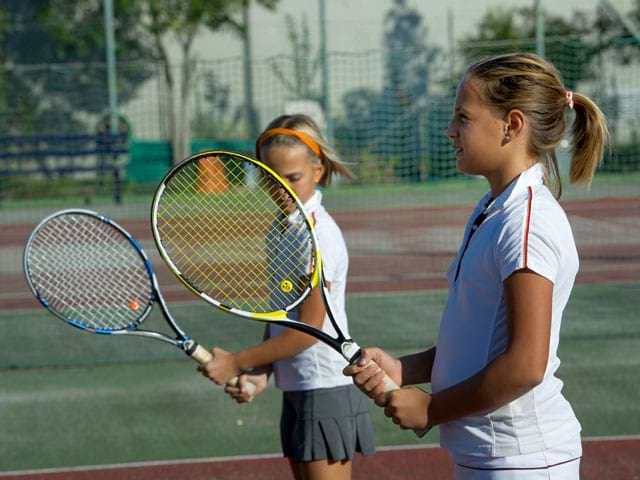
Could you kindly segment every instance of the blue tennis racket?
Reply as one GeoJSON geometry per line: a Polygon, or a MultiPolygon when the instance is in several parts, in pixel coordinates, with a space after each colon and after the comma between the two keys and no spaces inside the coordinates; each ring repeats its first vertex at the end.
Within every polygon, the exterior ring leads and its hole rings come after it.
{"type": "MultiPolygon", "coordinates": [[[[111,335],[131,335],[155,339],[173,345],[201,364],[213,360],[211,353],[188,336],[171,315],[161,293],[151,262],[137,241],[122,227],[112,220],[93,211],[77,209],[70,209],[57,212],[45,218],[33,231],[27,241],[24,256],[24,270],[29,287],[43,307],[68,324],[88,332],[111,335]],[[151,312],[154,304],[158,305],[174,336],[156,331],[140,329],[141,325],[151,312]]],[[[253,384],[247,384],[247,388],[254,389],[253,384]]],[[[237,383],[235,377],[229,384],[237,383]]]]}

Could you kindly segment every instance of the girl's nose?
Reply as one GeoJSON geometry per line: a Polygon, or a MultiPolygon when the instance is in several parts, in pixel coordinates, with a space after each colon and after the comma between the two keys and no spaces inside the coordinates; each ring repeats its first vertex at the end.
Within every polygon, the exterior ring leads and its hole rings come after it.
{"type": "Polygon", "coordinates": [[[450,123],[445,131],[446,134],[448,138],[455,138],[457,134],[457,130],[455,129],[451,123],[450,123]]]}

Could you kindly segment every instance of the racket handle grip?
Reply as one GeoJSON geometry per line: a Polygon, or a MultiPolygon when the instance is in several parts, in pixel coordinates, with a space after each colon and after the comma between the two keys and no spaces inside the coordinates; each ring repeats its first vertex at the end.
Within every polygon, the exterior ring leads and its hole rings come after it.
{"type": "Polygon", "coordinates": [[[194,349],[186,353],[190,356],[196,361],[201,364],[207,363],[213,360],[213,356],[210,351],[200,345],[196,344],[194,349]]]}
{"type": "Polygon", "coordinates": [[[385,393],[390,391],[397,390],[400,388],[382,368],[378,365],[372,360],[367,364],[366,363],[365,368],[370,366],[371,364],[375,364],[378,369],[382,371],[384,375],[383,380],[383,388],[385,393]]]}
{"type": "MultiPolygon", "coordinates": [[[[189,353],[192,358],[201,364],[207,363],[213,360],[214,358],[210,351],[200,345],[196,345],[193,351],[189,353]]],[[[245,387],[250,396],[249,402],[251,401],[255,392],[256,388],[255,384],[250,382],[246,382],[245,387]]],[[[233,377],[227,383],[227,385],[236,387],[238,385],[239,377],[233,377]]]]}
{"type": "MultiPolygon", "coordinates": [[[[389,392],[401,388],[383,371],[384,375],[383,382],[384,393],[389,392]]],[[[430,430],[427,428],[423,429],[414,429],[414,433],[420,438],[421,438],[430,430]]],[[[370,363],[374,363],[373,361],[370,363]]]]}
{"type": "Polygon", "coordinates": [[[384,374],[383,383],[384,393],[399,389],[400,388],[387,374],[383,372],[384,374]]]}

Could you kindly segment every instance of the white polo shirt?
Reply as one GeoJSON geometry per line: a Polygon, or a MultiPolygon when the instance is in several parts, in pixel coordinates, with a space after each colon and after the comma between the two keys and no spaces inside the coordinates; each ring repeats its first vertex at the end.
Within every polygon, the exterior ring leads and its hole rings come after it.
{"type": "Polygon", "coordinates": [[[432,376],[432,390],[436,393],[465,380],[484,368],[506,350],[508,342],[507,319],[503,283],[514,271],[527,268],[553,282],[552,319],[548,364],[542,383],[519,398],[494,411],[466,417],[440,425],[441,445],[450,450],[455,459],[456,454],[463,455],[499,457],[537,452],[559,444],[580,434],[580,426],[571,407],[561,393],[563,383],[554,375],[560,364],[557,354],[562,314],[570,295],[579,266],[578,256],[569,222],[562,208],[543,183],[544,169],[538,164],[523,173],[502,193],[486,207],[486,217],[474,233],[464,253],[460,259],[475,219],[481,214],[490,198],[490,193],[486,194],[473,212],[466,230],[462,246],[448,272],[449,294],[441,322],[432,376]]]}
{"type": "MultiPolygon", "coordinates": [[[[319,341],[312,346],[292,357],[278,361],[273,364],[276,387],[284,391],[298,391],[333,387],[351,384],[353,380],[341,373],[347,363],[344,357],[323,342],[319,341]]],[[[306,210],[315,222],[315,229],[322,255],[325,280],[330,284],[330,298],[334,311],[334,317],[345,336],[349,337],[345,305],[345,297],[346,281],[349,261],[346,245],[341,231],[333,219],[322,205],[322,192],[316,191],[310,200],[304,204],[306,210]]],[[[321,329],[334,338],[336,333],[327,315],[321,329]]],[[[274,337],[289,328],[270,323],[269,334],[274,337]]],[[[297,319],[298,311],[293,311],[291,317],[297,319]]]]}

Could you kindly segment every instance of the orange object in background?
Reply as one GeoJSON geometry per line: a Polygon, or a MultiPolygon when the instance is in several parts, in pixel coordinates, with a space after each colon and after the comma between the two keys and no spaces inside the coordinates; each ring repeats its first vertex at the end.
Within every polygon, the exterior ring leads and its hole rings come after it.
{"type": "Polygon", "coordinates": [[[228,187],[228,182],[225,171],[225,167],[222,161],[217,157],[205,157],[198,161],[199,167],[198,184],[197,188],[200,193],[221,193],[226,191],[228,187]]]}

